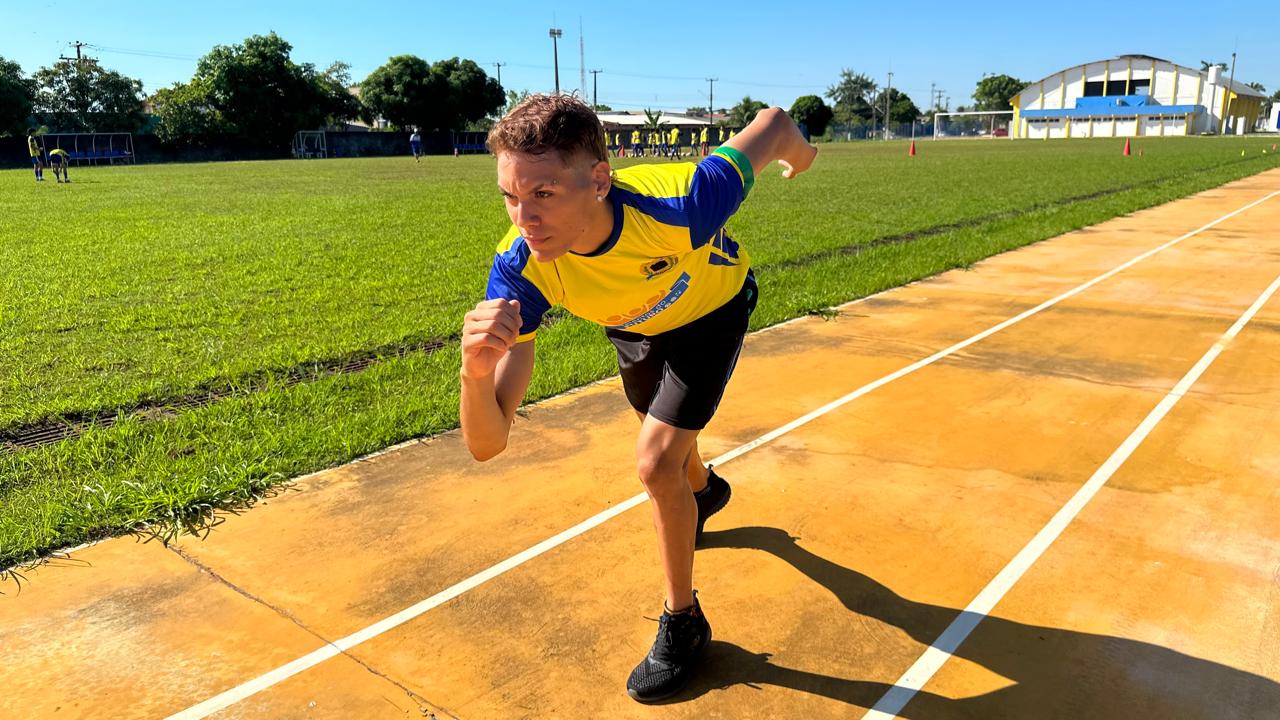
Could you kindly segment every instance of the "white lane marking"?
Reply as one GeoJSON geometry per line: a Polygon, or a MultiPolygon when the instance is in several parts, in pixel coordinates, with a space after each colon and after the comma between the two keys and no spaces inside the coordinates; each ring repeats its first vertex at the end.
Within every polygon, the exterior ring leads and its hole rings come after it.
{"type": "MultiPolygon", "coordinates": [[[[168,720],[198,720],[236,703],[421,615],[438,606],[532,559],[646,501],[648,495],[641,493],[633,497],[393,615],[352,634],[328,644],[304,656],[170,716],[168,720]]],[[[806,424],[886,384],[927,366],[1061,302],[1178,243],[1210,228],[1280,194],[1276,191],[1183,235],[1135,257],[1119,266],[1016,316],[854,391],[754,440],[711,460],[710,465],[723,464],[782,435],[806,424]]]]}
{"type": "Polygon", "coordinates": [[[1280,287],[1279,276],[1271,284],[1184,376],[1074,495],[1004,568],[987,585],[877,703],[863,716],[864,720],[886,720],[897,716],[916,693],[931,679],[967,637],[1022,576],[1044,553],[1208,368],[1231,341],[1280,287]]]}

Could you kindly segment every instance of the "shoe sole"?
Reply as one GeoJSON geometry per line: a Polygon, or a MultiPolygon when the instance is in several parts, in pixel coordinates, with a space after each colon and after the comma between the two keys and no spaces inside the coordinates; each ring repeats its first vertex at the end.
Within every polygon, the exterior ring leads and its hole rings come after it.
{"type": "MultiPolygon", "coordinates": [[[[628,695],[634,700],[643,704],[654,704],[672,698],[686,689],[693,676],[692,672],[686,676],[684,680],[680,685],[661,695],[643,698],[638,696],[634,691],[628,688],[628,695]]],[[[695,659],[700,659],[705,651],[711,640],[712,632],[708,625],[708,630],[704,641],[696,652],[695,659]]]]}
{"type": "Polygon", "coordinates": [[[720,502],[716,505],[707,513],[706,517],[700,517],[697,526],[695,536],[695,546],[701,539],[705,523],[710,517],[718,512],[725,507],[731,498],[732,492],[732,487],[726,484],[726,492],[720,502]]]}

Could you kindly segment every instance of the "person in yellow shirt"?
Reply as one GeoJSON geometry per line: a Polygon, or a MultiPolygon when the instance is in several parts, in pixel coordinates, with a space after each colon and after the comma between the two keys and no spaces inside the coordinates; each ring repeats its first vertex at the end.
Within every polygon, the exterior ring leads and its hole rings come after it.
{"type": "Polygon", "coordinates": [[[43,174],[44,164],[43,155],[38,141],[36,138],[36,130],[31,128],[28,132],[28,143],[29,151],[35,174],[35,178],[38,183],[44,181],[43,174]]]}
{"type": "Polygon", "coordinates": [[[712,634],[693,587],[694,550],[704,522],[730,500],[730,484],[702,463],[697,438],[715,413],[736,364],[758,291],[747,250],[724,227],[750,193],[756,174],[778,160],[787,179],[810,168],[817,152],[782,108],[763,109],[738,137],[698,163],[635,164],[619,169],[610,168],[599,121],[587,105],[572,95],[532,95],[491,128],[487,143],[496,156],[497,181],[512,226],[496,247],[484,299],[464,317],[461,331],[460,412],[463,439],[472,456],[483,462],[503,452],[512,441],[536,444],[538,439],[509,433],[533,375],[538,331],[553,305],[601,326],[617,352],[623,389],[641,424],[634,451],[619,448],[618,462],[636,461],[637,478],[647,491],[657,538],[666,601],[654,645],[627,678],[627,693],[638,702],[654,703],[680,692],[696,672],[712,634]]]}
{"type": "Polygon", "coordinates": [[[64,150],[60,148],[56,148],[53,150],[49,151],[49,164],[55,175],[57,184],[64,182],[70,183],[68,171],[69,171],[69,154],[64,150]]]}
{"type": "Polygon", "coordinates": [[[701,154],[703,157],[707,156],[708,150],[708,128],[704,126],[701,129],[699,134],[701,154]]]}
{"type": "Polygon", "coordinates": [[[639,130],[633,130],[631,134],[631,141],[632,153],[634,157],[639,157],[643,155],[643,149],[641,146],[640,141],[641,135],[639,130]]]}

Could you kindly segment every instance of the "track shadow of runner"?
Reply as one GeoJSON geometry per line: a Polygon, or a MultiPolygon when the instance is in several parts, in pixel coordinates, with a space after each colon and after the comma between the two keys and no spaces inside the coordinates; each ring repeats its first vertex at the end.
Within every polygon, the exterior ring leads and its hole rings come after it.
{"type": "MultiPolygon", "coordinates": [[[[1273,680],[1145,642],[1020,623],[988,616],[953,653],[1007,679],[1013,684],[983,695],[955,699],[921,691],[904,707],[899,716],[916,720],[963,718],[1080,718],[1101,719],[1280,718],[1280,685],[1273,680]]],[[[907,600],[869,577],[829,561],[806,550],[780,528],[746,527],[704,534],[702,548],[756,548],[775,555],[833,593],[847,609],[902,629],[924,648],[933,643],[961,611],[907,600]]],[[[769,653],[755,653],[730,643],[713,640],[704,669],[677,701],[739,684],[780,686],[823,696],[865,708],[875,705],[892,685],[828,676],[772,664],[769,653]]],[[[1258,640],[1262,652],[1270,652],[1276,638],[1258,640]]]]}

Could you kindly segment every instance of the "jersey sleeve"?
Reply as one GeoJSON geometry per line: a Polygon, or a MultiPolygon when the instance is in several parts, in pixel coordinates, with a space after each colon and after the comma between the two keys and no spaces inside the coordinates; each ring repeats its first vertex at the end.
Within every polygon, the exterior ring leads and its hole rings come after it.
{"type": "Polygon", "coordinates": [[[503,299],[520,301],[521,325],[517,342],[525,342],[533,339],[545,313],[550,309],[550,304],[542,291],[522,273],[529,260],[528,250],[521,245],[495,256],[491,269],[486,290],[486,300],[503,299]]]}
{"type": "Polygon", "coordinates": [[[696,249],[706,244],[737,210],[749,192],[753,183],[753,173],[750,162],[744,154],[732,148],[722,147],[698,164],[692,179],[687,201],[692,246],[696,249]]]}

